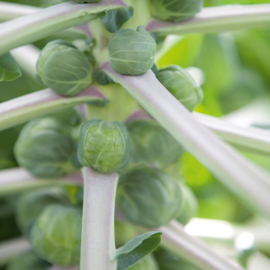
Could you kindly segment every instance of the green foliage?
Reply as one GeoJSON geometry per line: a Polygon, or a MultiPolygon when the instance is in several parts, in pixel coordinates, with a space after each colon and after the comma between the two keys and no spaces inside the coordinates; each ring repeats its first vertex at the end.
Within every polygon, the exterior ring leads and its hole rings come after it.
{"type": "Polygon", "coordinates": [[[180,21],[188,19],[192,17],[202,9],[204,2],[204,0],[180,0],[182,1],[176,0],[151,0],[152,8],[152,13],[154,17],[161,20],[176,21],[180,21]]]}
{"type": "Polygon", "coordinates": [[[193,78],[185,70],[178,66],[173,65],[166,68],[159,70],[157,74],[156,73],[157,78],[170,93],[189,110],[192,111],[197,107],[197,105],[201,103],[203,99],[203,92],[200,87],[197,86],[193,78]]]}
{"type": "Polygon", "coordinates": [[[137,120],[132,120],[126,123],[130,136],[133,147],[133,152],[131,162],[147,164],[158,163],[162,165],[167,165],[173,163],[179,156],[183,150],[180,144],[162,127],[158,123],[153,120],[147,120],[139,119],[137,120]]]}
{"type": "Polygon", "coordinates": [[[30,252],[24,253],[14,258],[8,265],[6,269],[7,270],[46,270],[49,268],[50,264],[37,257],[32,251],[28,251],[30,252]]]}
{"type": "Polygon", "coordinates": [[[149,255],[145,257],[133,266],[128,269],[131,270],[159,270],[159,269],[158,265],[153,257],[154,256],[149,255]]]}
{"type": "Polygon", "coordinates": [[[106,85],[114,83],[114,81],[103,71],[99,69],[94,69],[93,72],[93,77],[96,82],[101,85],[106,85]]]}
{"type": "Polygon", "coordinates": [[[17,223],[21,231],[26,235],[28,235],[33,225],[39,216],[46,206],[57,203],[68,204],[69,200],[68,196],[64,190],[60,187],[51,187],[49,188],[44,188],[26,192],[20,196],[17,203],[16,216],[17,223]]]}
{"type": "Polygon", "coordinates": [[[127,8],[123,7],[122,8],[112,9],[107,11],[105,16],[102,17],[102,22],[105,28],[111,33],[113,33],[119,30],[125,22],[127,22],[133,15],[134,11],[132,7],[127,8]]]}
{"type": "Polygon", "coordinates": [[[189,187],[183,185],[183,192],[185,200],[184,205],[184,207],[180,215],[180,216],[177,217],[177,219],[181,224],[186,225],[189,221],[191,218],[195,217],[196,214],[198,210],[198,202],[196,197],[192,191],[189,187]]]}
{"type": "Polygon", "coordinates": [[[51,42],[47,44],[40,54],[37,65],[37,71],[43,83],[57,93],[61,95],[69,96],[73,96],[78,94],[84,89],[92,83],[92,69],[88,59],[86,55],[76,48],[73,44],[63,40],[57,40],[51,42]]]}
{"type": "Polygon", "coordinates": [[[91,120],[83,125],[81,129],[79,144],[78,149],[78,159],[80,163],[84,166],[88,167],[92,167],[97,170],[104,173],[108,173],[122,169],[126,165],[128,161],[130,156],[131,150],[128,132],[123,124],[119,122],[112,122],[97,120],[91,120]]]}
{"type": "Polygon", "coordinates": [[[81,3],[94,3],[102,1],[100,0],[75,0],[76,2],[81,3]]]}
{"type": "Polygon", "coordinates": [[[82,220],[82,214],[79,209],[56,204],[53,204],[46,207],[40,215],[30,232],[30,242],[36,253],[40,257],[53,264],[65,266],[79,265],[80,255],[81,234],[82,220]]]}
{"type": "Polygon", "coordinates": [[[21,76],[22,74],[20,68],[15,60],[10,53],[6,53],[6,54],[0,56],[0,82],[3,81],[11,81],[15,80],[21,76]]]}
{"type": "Polygon", "coordinates": [[[74,170],[70,160],[76,151],[76,145],[71,136],[69,130],[65,124],[58,120],[53,118],[48,117],[46,118],[41,118],[30,121],[22,130],[14,148],[16,158],[19,164],[31,172],[35,176],[43,178],[52,178],[61,176],[71,172],[74,170]]]}
{"type": "Polygon", "coordinates": [[[130,222],[135,224],[150,227],[158,227],[167,223],[178,216],[179,216],[183,208],[184,203],[183,192],[180,183],[168,175],[157,169],[143,168],[134,168],[120,176],[117,195],[117,205],[119,208],[130,222]]]}
{"type": "Polygon", "coordinates": [[[128,269],[133,265],[135,264],[144,257],[155,250],[159,245],[161,241],[161,232],[149,232],[142,235],[136,237],[131,240],[122,247],[120,248],[116,251],[117,267],[118,270],[123,270],[128,269]]]}
{"type": "Polygon", "coordinates": [[[139,26],[137,30],[129,29],[124,29],[119,31],[114,34],[108,46],[109,54],[109,58],[110,64],[113,70],[118,73],[123,74],[132,75],[134,76],[143,74],[153,66],[156,49],[156,44],[154,40],[151,36],[145,29],[143,26],[139,26]]]}

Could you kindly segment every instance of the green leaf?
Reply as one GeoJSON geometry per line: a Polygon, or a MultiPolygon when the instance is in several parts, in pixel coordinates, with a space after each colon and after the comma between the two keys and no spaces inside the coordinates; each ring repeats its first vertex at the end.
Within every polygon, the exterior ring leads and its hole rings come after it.
{"type": "Polygon", "coordinates": [[[0,81],[12,81],[18,78],[22,75],[21,72],[21,71],[17,63],[13,57],[10,53],[3,54],[5,55],[0,56],[0,81]]]}
{"type": "Polygon", "coordinates": [[[162,233],[161,232],[153,231],[154,232],[149,232],[141,235],[134,238],[128,242],[122,247],[117,250],[115,258],[117,259],[118,266],[117,267],[118,270],[124,270],[129,268],[139,261],[140,260],[145,256],[154,251],[159,245],[161,241],[161,237],[162,233]]]}

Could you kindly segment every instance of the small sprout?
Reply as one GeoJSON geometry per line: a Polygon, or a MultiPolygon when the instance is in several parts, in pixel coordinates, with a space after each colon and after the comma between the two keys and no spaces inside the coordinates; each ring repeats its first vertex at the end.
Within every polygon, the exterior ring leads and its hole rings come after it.
{"type": "Polygon", "coordinates": [[[167,223],[178,216],[179,216],[183,208],[184,202],[183,194],[181,186],[177,181],[170,176],[157,169],[144,168],[140,169],[136,168],[128,171],[120,177],[119,181],[117,199],[117,204],[119,208],[124,214],[128,220],[134,224],[150,227],[158,227],[167,223]]]}
{"type": "Polygon", "coordinates": [[[28,123],[22,130],[16,143],[14,149],[16,158],[18,163],[36,177],[45,178],[55,178],[72,172],[74,168],[71,163],[72,156],[76,151],[76,144],[73,140],[67,127],[60,121],[53,118],[48,117],[33,120],[28,123]]]}
{"type": "Polygon", "coordinates": [[[170,93],[190,111],[193,111],[197,106],[197,105],[201,103],[204,97],[202,89],[196,85],[196,83],[189,73],[180,67],[175,65],[173,65],[166,68],[159,70],[157,74],[156,73],[157,78],[170,93]]]}
{"type": "Polygon", "coordinates": [[[198,209],[198,203],[197,199],[192,191],[189,187],[185,186],[183,186],[183,191],[185,203],[184,202],[184,207],[180,215],[180,216],[177,217],[177,219],[181,224],[186,225],[189,221],[191,218],[195,217],[196,214],[198,209]]]}
{"type": "Polygon", "coordinates": [[[159,270],[158,264],[157,263],[152,255],[149,255],[145,257],[129,269],[130,270],[159,270]]]}
{"type": "Polygon", "coordinates": [[[119,31],[114,34],[110,42],[108,47],[109,51],[109,58],[112,69],[116,72],[121,74],[132,75],[134,76],[143,74],[153,66],[156,49],[156,44],[154,40],[151,36],[143,26],[139,26],[137,30],[129,29],[124,29],[119,31]]]}
{"type": "Polygon", "coordinates": [[[138,163],[142,162],[145,163],[158,163],[162,165],[168,165],[174,162],[180,155],[183,149],[179,143],[162,127],[158,123],[153,120],[146,120],[141,119],[137,120],[128,121],[126,125],[127,126],[133,146],[133,152],[131,162],[138,163]]]}
{"type": "Polygon", "coordinates": [[[80,163],[84,166],[88,167],[92,167],[97,170],[104,173],[108,173],[118,171],[124,167],[127,163],[129,159],[131,150],[128,132],[123,124],[119,122],[112,122],[97,120],[91,120],[83,125],[81,129],[79,144],[78,149],[78,159],[80,163]]]}
{"type": "Polygon", "coordinates": [[[82,225],[82,214],[80,210],[73,207],[69,207],[57,204],[53,204],[46,207],[40,215],[33,227],[30,233],[30,241],[33,248],[38,256],[53,264],[64,266],[78,265],[80,260],[81,229],[82,225]]]}
{"type": "Polygon", "coordinates": [[[6,269],[7,270],[45,270],[49,269],[50,265],[50,264],[39,258],[31,251],[26,252],[16,257],[10,261],[6,269]]]}
{"type": "Polygon", "coordinates": [[[78,94],[92,83],[92,68],[88,59],[86,55],[74,46],[73,44],[63,40],[57,40],[47,44],[40,54],[37,64],[37,71],[40,78],[45,85],[50,88],[57,93],[61,95],[68,96],[74,96],[78,94]]]}
{"type": "Polygon", "coordinates": [[[44,188],[31,191],[24,193],[19,199],[17,203],[16,214],[16,219],[18,226],[23,233],[23,234],[28,235],[33,225],[42,211],[43,211],[46,206],[57,203],[68,204],[69,200],[68,196],[62,188],[58,187],[51,187],[47,188],[44,188]],[[28,210],[31,209],[31,211],[28,210]]]}
{"type": "Polygon", "coordinates": [[[161,20],[176,21],[180,21],[188,19],[192,17],[202,9],[204,2],[204,0],[151,0],[152,4],[151,6],[152,8],[152,15],[156,18],[161,20]]]}

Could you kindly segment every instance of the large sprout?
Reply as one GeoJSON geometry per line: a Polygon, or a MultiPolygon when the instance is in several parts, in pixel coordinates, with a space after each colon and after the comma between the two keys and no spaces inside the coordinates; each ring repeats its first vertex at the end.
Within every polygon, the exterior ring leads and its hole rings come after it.
{"type": "Polygon", "coordinates": [[[40,54],[37,64],[37,71],[40,78],[45,85],[50,88],[57,93],[61,95],[69,96],[73,96],[78,94],[92,83],[92,68],[88,59],[86,55],[75,47],[73,44],[63,40],[57,40],[51,42],[47,44],[40,54]]]}
{"type": "Polygon", "coordinates": [[[88,167],[92,167],[97,170],[104,173],[109,173],[114,171],[118,171],[124,167],[127,163],[129,159],[131,151],[130,142],[128,132],[123,124],[119,122],[112,122],[97,120],[92,120],[82,125],[78,149],[78,159],[82,165],[88,167]]]}
{"type": "Polygon", "coordinates": [[[117,199],[117,204],[120,210],[124,213],[128,220],[134,224],[150,227],[157,227],[165,224],[180,215],[183,208],[184,200],[181,186],[178,181],[177,181],[170,176],[157,169],[145,168],[135,168],[128,171],[120,177],[119,181],[117,199]]]}
{"type": "Polygon", "coordinates": [[[173,163],[179,156],[183,150],[181,146],[166,130],[153,120],[147,120],[140,119],[128,121],[126,125],[128,129],[133,147],[132,162],[139,163],[139,162],[146,163],[157,163],[163,165],[167,165],[173,163]]]}
{"type": "Polygon", "coordinates": [[[202,90],[196,83],[189,73],[182,68],[175,65],[173,65],[166,68],[159,70],[156,75],[158,80],[162,83],[165,88],[170,91],[171,94],[185,106],[188,110],[193,111],[202,101],[204,96],[202,90]]]}
{"type": "Polygon", "coordinates": [[[188,19],[192,17],[202,9],[204,2],[204,0],[151,0],[151,4],[152,12],[153,16],[161,20],[176,21],[180,21],[188,19]]]}
{"type": "Polygon", "coordinates": [[[74,168],[71,161],[76,151],[76,144],[73,140],[68,129],[65,124],[58,120],[53,118],[48,117],[32,120],[26,125],[21,132],[14,149],[16,158],[19,164],[30,172],[35,176],[42,178],[52,178],[61,176],[72,172],[74,168]]]}
{"type": "Polygon", "coordinates": [[[34,249],[38,256],[53,264],[67,266],[78,265],[80,261],[81,228],[82,226],[82,215],[81,210],[70,206],[69,207],[57,204],[53,204],[46,207],[35,223],[30,233],[30,241],[34,249]]]}
{"type": "Polygon", "coordinates": [[[156,44],[154,40],[150,34],[146,30],[143,26],[139,26],[136,30],[130,29],[124,29],[116,32],[113,36],[108,46],[109,54],[109,58],[110,64],[113,70],[118,73],[123,74],[132,75],[134,76],[143,74],[153,66],[156,49],[156,44]]]}

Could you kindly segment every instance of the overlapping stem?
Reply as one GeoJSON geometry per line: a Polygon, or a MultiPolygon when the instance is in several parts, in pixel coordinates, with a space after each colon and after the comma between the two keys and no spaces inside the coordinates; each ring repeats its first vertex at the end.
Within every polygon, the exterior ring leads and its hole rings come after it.
{"type": "Polygon", "coordinates": [[[143,75],[135,77],[120,75],[111,70],[109,63],[105,63],[103,68],[113,80],[121,84],[140,104],[153,117],[165,128],[189,151],[209,169],[218,179],[247,204],[249,208],[270,220],[270,177],[268,173],[257,167],[220,140],[196,121],[183,105],[176,100],[158,81],[152,71],[148,71],[143,75]]]}
{"type": "Polygon", "coordinates": [[[118,179],[117,173],[105,174],[100,173],[90,168],[85,167],[82,169],[84,181],[84,195],[83,218],[81,254],[81,260],[80,269],[83,270],[93,269],[104,270],[116,270],[116,261],[112,261],[114,256],[115,250],[114,221],[115,198],[118,179]]]}
{"type": "Polygon", "coordinates": [[[262,4],[260,5],[233,5],[218,7],[205,8],[193,18],[185,21],[179,22],[171,22],[155,20],[150,21],[146,28],[149,31],[157,32],[163,34],[181,34],[179,35],[190,33],[213,33],[243,29],[261,28],[265,28],[270,26],[270,4],[262,4]]]}

